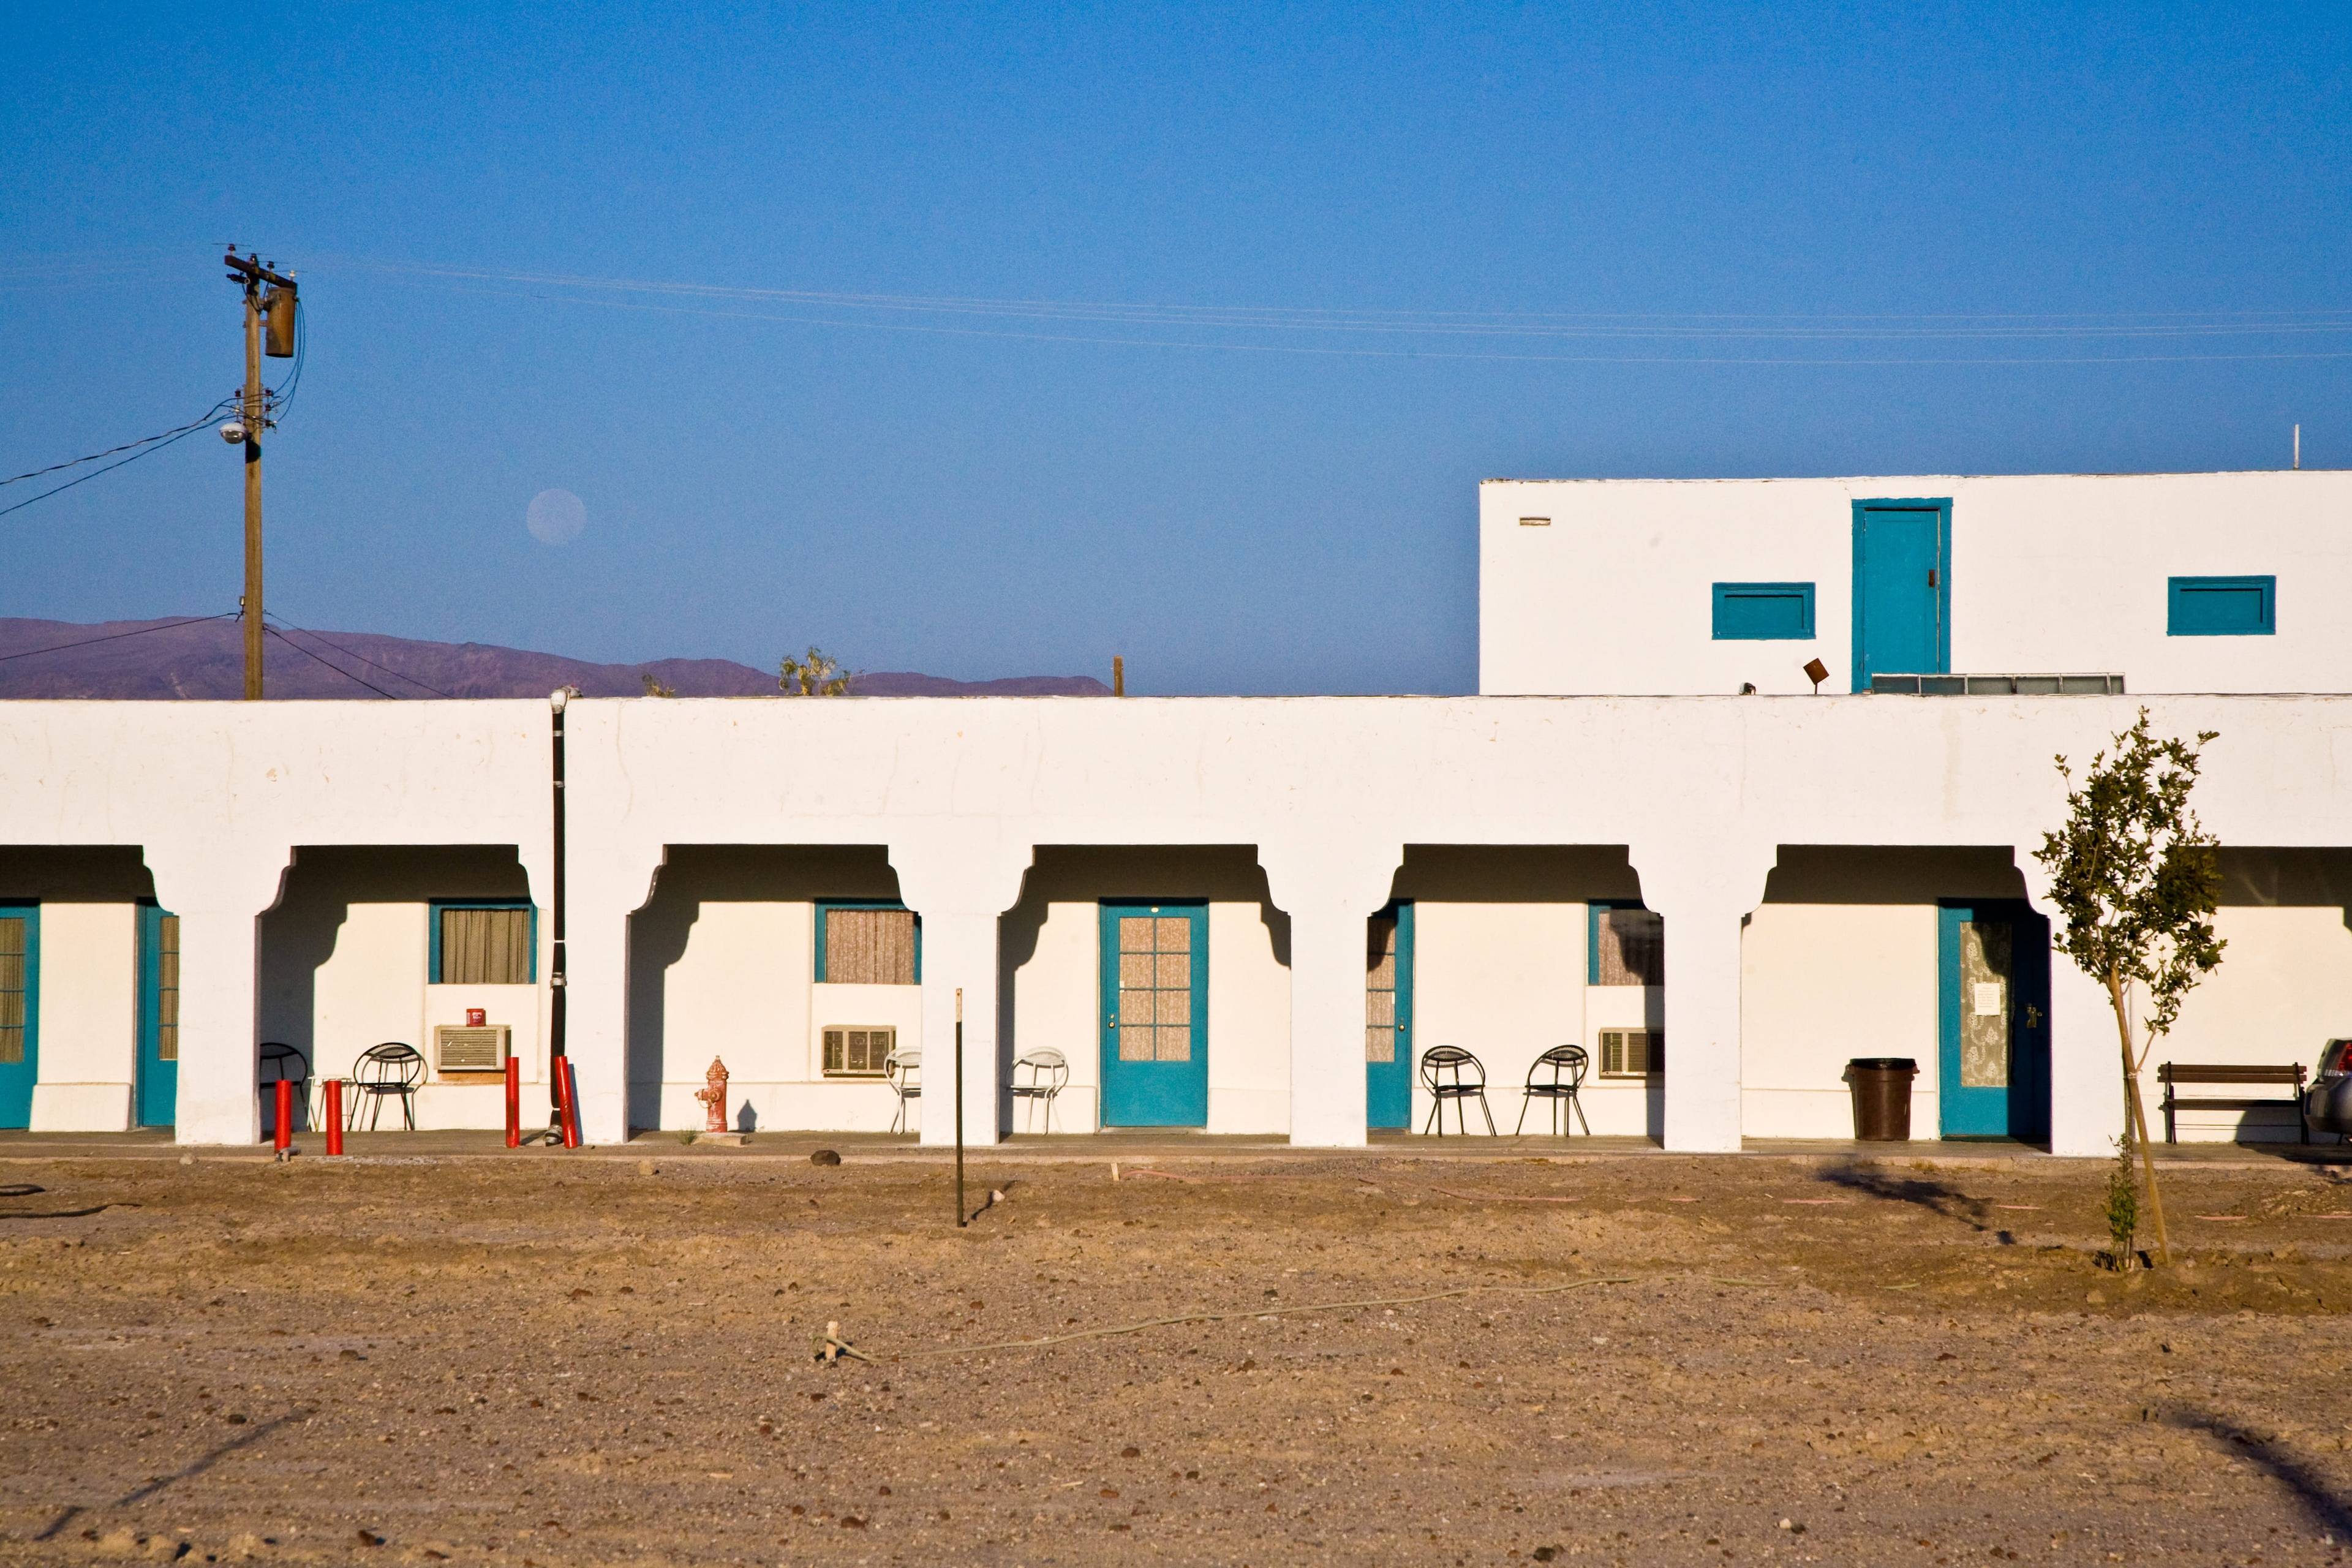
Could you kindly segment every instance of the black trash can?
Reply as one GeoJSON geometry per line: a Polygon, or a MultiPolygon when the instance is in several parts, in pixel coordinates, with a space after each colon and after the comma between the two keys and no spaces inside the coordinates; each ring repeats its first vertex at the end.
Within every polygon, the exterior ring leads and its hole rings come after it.
{"type": "Polygon", "coordinates": [[[1901,1142],[1909,1140],[1912,1084],[1918,1068],[1913,1058],[1855,1058],[1850,1061],[1844,1076],[1851,1091],[1856,1140],[1869,1142],[1901,1142]]]}

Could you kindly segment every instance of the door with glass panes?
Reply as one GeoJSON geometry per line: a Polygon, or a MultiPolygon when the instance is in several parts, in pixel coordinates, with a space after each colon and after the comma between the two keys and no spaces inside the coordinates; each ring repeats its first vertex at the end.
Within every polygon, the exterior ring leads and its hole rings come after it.
{"type": "Polygon", "coordinates": [[[1112,1127],[1205,1127],[1207,1104],[1207,907],[1199,901],[1104,902],[1100,910],[1102,1026],[1101,1043],[1102,1125],[1112,1127]]]}
{"type": "Polygon", "coordinates": [[[0,902],[0,1129],[28,1128],[38,1057],[39,910],[37,904],[0,902]]]}
{"type": "Polygon", "coordinates": [[[2048,921],[2020,900],[1947,903],[1939,909],[1939,1041],[1937,1076],[1939,1131],[1944,1137],[2008,1137],[2036,1142],[2048,1136],[2050,1104],[2048,995],[2051,950],[2048,921]]]}
{"type": "Polygon", "coordinates": [[[1366,1068],[1367,1127],[1373,1130],[1408,1129],[1412,1124],[1412,1026],[1413,906],[1397,902],[1372,917],[1368,923],[1366,984],[1366,1068]]]}
{"type": "Polygon", "coordinates": [[[138,1123],[147,1127],[170,1127],[175,1124],[177,1074],[179,1056],[180,919],[151,904],[140,907],[139,1070],[137,1087],[138,1123]]]}

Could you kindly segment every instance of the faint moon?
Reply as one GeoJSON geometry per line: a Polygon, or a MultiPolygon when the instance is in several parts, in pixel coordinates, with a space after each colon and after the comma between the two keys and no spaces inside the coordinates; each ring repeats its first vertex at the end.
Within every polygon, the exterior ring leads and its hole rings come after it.
{"type": "Polygon", "coordinates": [[[526,521],[529,532],[541,542],[552,545],[566,544],[578,538],[584,529],[586,516],[584,504],[577,495],[562,489],[550,489],[538,493],[529,504],[526,521]]]}

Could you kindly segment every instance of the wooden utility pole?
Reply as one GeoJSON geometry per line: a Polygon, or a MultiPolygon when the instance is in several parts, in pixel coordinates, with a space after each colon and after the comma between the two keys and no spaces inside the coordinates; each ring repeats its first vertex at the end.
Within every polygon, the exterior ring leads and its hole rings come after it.
{"type": "Polygon", "coordinates": [[[244,699],[257,701],[263,697],[264,625],[261,436],[273,424],[261,375],[264,319],[268,324],[268,352],[271,357],[290,357],[294,352],[295,282],[250,257],[239,258],[232,245],[225,258],[229,279],[243,288],[245,317],[245,377],[241,403],[244,457],[244,594],[239,606],[244,628],[244,699]]]}

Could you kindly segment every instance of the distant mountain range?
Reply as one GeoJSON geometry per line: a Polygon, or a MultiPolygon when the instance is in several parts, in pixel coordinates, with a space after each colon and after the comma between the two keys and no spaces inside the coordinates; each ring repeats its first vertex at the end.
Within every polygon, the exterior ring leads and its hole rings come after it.
{"type": "MultiPolygon", "coordinates": [[[[263,682],[269,698],[530,698],[569,685],[587,696],[640,696],[647,675],[679,697],[780,696],[777,674],[724,659],[668,658],[640,664],[604,664],[476,643],[453,644],[355,632],[285,629],[266,638],[263,682]]],[[[180,618],[86,624],[0,617],[0,699],[233,700],[243,695],[243,631],[235,619],[212,618],[174,625],[180,618]]],[[[912,672],[858,673],[850,689],[856,696],[1108,696],[1110,689],[1091,676],[1036,676],[968,682],[912,672]]]]}

